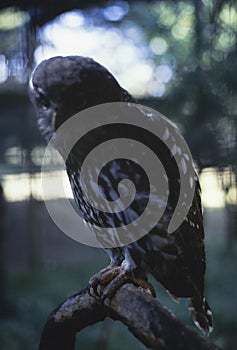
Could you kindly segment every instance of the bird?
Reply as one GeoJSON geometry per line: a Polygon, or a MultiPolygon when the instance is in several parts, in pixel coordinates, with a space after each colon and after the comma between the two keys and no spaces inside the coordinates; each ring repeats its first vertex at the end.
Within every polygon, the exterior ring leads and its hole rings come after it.
{"type": "MultiPolygon", "coordinates": [[[[124,276],[135,280],[138,285],[146,287],[148,276],[152,275],[175,299],[184,298],[189,298],[189,308],[196,326],[207,335],[212,331],[212,313],[204,294],[204,282],[206,266],[204,236],[204,228],[201,199],[201,191],[198,177],[196,177],[194,194],[191,206],[184,221],[174,232],[168,235],[166,222],[173,209],[171,204],[166,218],[152,229],[146,235],[134,242],[116,247],[106,248],[104,249],[110,260],[110,265],[90,279],[90,287],[98,294],[97,286],[109,283],[108,287],[116,284],[116,280],[124,281],[124,276]]],[[[109,70],[91,58],[80,56],[56,56],[41,62],[32,73],[32,86],[30,92],[30,98],[36,110],[39,130],[47,141],[51,139],[56,131],[72,116],[91,107],[112,102],[122,102],[136,105],[137,101],[128,91],[121,86],[109,70]]],[[[117,215],[108,218],[105,213],[101,217],[89,206],[87,206],[80,186],[79,177],[82,163],[88,148],[88,142],[108,136],[105,129],[102,134],[95,134],[94,138],[74,146],[66,161],[66,169],[76,204],[85,220],[92,224],[102,223],[105,227],[115,224],[111,220],[118,221],[123,219],[117,215]]],[[[124,173],[128,173],[136,183],[138,189],[141,189],[140,201],[134,208],[134,212],[139,211],[139,205],[144,205],[143,190],[144,180],[138,169],[132,171],[128,162],[118,163],[112,161],[108,170],[103,174],[101,185],[107,197],[112,201],[117,194],[116,187],[119,181],[124,178],[124,173]]],[[[177,194],[177,180],[174,175],[170,180],[170,192],[177,194]]],[[[169,163],[169,159],[164,155],[165,162],[169,163]]],[[[152,285],[150,289],[153,295],[154,293],[152,285]]],[[[113,131],[115,136],[117,131],[113,131]]]]}

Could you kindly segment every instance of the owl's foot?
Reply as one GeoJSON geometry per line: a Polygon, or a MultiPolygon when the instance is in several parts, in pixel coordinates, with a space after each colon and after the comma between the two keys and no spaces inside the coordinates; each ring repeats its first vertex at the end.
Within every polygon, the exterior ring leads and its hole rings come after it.
{"type": "Polygon", "coordinates": [[[135,277],[132,272],[127,272],[121,269],[121,267],[110,265],[108,267],[102,270],[91,278],[88,285],[88,291],[91,296],[102,298],[103,302],[106,299],[112,300],[112,299],[119,288],[123,285],[127,283],[131,283],[149,292],[154,298],[156,295],[155,291],[152,285],[145,280],[135,277]]]}
{"type": "Polygon", "coordinates": [[[103,292],[103,301],[106,299],[111,300],[114,296],[118,289],[125,284],[130,283],[134,284],[136,286],[141,288],[146,291],[154,297],[156,297],[156,295],[154,287],[149,283],[146,280],[135,277],[131,272],[125,272],[120,270],[120,273],[113,279],[111,281],[104,289],[103,292]]]}
{"type": "Polygon", "coordinates": [[[104,289],[106,285],[107,285],[118,275],[120,271],[120,267],[110,264],[110,265],[100,271],[96,274],[90,278],[87,288],[90,295],[94,297],[101,297],[103,294],[102,290],[104,289]]]}

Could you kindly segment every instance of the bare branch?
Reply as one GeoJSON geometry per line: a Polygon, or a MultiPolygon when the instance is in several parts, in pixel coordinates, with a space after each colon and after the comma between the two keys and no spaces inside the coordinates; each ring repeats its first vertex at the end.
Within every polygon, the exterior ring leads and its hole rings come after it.
{"type": "Polygon", "coordinates": [[[96,299],[90,296],[86,289],[71,297],[53,311],[45,325],[41,338],[39,350],[73,350],[75,343],[75,334],[84,328],[88,326],[103,320],[108,316],[115,320],[119,320],[128,326],[129,331],[150,349],[168,350],[179,349],[186,350],[221,350],[215,345],[210,343],[196,332],[185,326],[178,320],[155,299],[150,294],[131,284],[124,284],[117,292],[112,301],[106,300],[104,304],[100,299],[96,299]]]}

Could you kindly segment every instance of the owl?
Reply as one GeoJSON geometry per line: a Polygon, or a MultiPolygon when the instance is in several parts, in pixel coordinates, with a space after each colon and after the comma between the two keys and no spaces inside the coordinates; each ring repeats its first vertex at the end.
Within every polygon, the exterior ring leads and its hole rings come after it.
{"type": "MultiPolygon", "coordinates": [[[[91,287],[97,290],[98,285],[104,281],[114,282],[120,276],[129,276],[142,284],[147,283],[147,276],[151,275],[164,286],[167,291],[175,298],[189,298],[189,306],[195,324],[207,335],[212,329],[212,313],[204,295],[205,255],[203,217],[202,212],[199,181],[196,176],[194,194],[191,206],[185,219],[179,227],[172,233],[168,233],[167,223],[175,207],[171,202],[167,206],[166,216],[145,235],[136,241],[126,244],[104,249],[110,260],[110,265],[99,275],[91,279],[91,287]]],[[[136,104],[136,101],[129,92],[122,88],[112,74],[104,67],[89,57],[75,56],[61,57],[57,56],[41,62],[36,68],[32,75],[32,87],[30,95],[37,113],[37,119],[39,130],[48,142],[60,126],[64,124],[70,117],[89,108],[107,103],[120,102],[136,104]]],[[[112,216],[105,212],[102,214],[87,204],[79,179],[82,165],[85,154],[94,142],[112,137],[121,137],[123,130],[119,128],[112,131],[106,128],[72,147],[66,161],[66,169],[76,204],[82,216],[88,223],[111,228],[127,218],[116,213],[112,216]]],[[[111,161],[109,167],[101,176],[100,186],[108,200],[113,200],[117,195],[117,184],[126,176],[132,178],[138,192],[137,201],[133,208],[134,215],[139,214],[146,200],[146,192],[144,188],[146,181],[138,168],[131,169],[130,162],[111,161]]],[[[177,195],[179,187],[175,170],[170,169],[169,188],[170,193],[177,195]]],[[[172,167],[170,155],[164,151],[163,162],[172,167]]],[[[145,116],[149,124],[149,115],[145,116]]],[[[138,136],[134,130],[134,136],[138,136]]]]}

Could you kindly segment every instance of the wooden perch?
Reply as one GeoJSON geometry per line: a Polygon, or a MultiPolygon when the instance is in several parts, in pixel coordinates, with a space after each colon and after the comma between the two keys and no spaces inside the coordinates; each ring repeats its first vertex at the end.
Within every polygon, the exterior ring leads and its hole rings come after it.
{"type": "Polygon", "coordinates": [[[163,350],[220,350],[220,348],[209,342],[194,331],[184,325],[178,320],[155,299],[147,292],[131,284],[124,284],[116,293],[111,301],[107,300],[103,303],[100,299],[92,298],[85,289],[68,299],[55,310],[52,313],[46,323],[42,333],[39,350],[73,350],[75,345],[75,334],[88,326],[103,320],[108,316],[115,320],[119,320],[128,326],[129,331],[143,343],[147,348],[163,350]]]}

